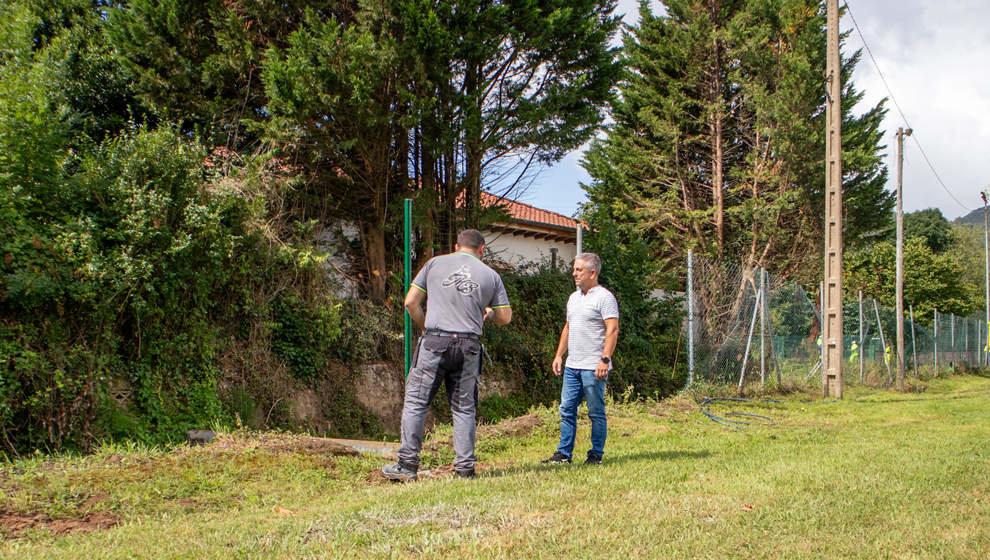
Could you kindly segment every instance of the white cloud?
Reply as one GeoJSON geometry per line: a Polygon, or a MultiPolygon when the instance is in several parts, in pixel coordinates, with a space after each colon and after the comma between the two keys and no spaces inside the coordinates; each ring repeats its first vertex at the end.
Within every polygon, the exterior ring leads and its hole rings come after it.
{"type": "MultiPolygon", "coordinates": [[[[990,50],[990,33],[984,24],[990,17],[990,4],[976,1],[937,2],[919,1],[874,1],[854,1],[851,9],[879,66],[916,136],[905,142],[904,203],[906,211],[938,206],[948,218],[955,218],[980,205],[979,191],[989,184],[983,156],[990,147],[990,77],[984,71],[990,50]],[[948,190],[967,207],[962,207],[941,187],[914,142],[919,141],[948,190]]],[[[866,51],[853,77],[857,87],[865,92],[864,105],[872,105],[889,94],[866,51]]],[[[896,179],[894,130],[905,124],[893,103],[888,103],[890,110],[885,122],[891,190],[896,179]]],[[[846,55],[863,45],[855,30],[847,42],[846,55]]],[[[848,16],[842,20],[843,28],[852,28],[852,20],[848,16]]]]}

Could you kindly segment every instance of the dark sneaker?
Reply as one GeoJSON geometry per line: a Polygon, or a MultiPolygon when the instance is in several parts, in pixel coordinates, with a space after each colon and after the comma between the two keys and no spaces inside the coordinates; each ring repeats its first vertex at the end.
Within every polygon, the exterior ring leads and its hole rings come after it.
{"type": "Polygon", "coordinates": [[[586,459],[584,465],[602,465],[602,457],[589,455],[586,459]]]}
{"type": "Polygon", "coordinates": [[[571,463],[571,458],[558,451],[554,453],[554,455],[540,462],[543,464],[560,464],[571,463]]]}
{"type": "Polygon", "coordinates": [[[478,477],[478,476],[473,468],[468,470],[456,470],[456,476],[460,478],[470,479],[474,479],[478,477]]]}
{"type": "Polygon", "coordinates": [[[417,471],[406,468],[399,463],[382,467],[381,472],[384,477],[390,480],[402,482],[415,481],[417,478],[417,471]]]}

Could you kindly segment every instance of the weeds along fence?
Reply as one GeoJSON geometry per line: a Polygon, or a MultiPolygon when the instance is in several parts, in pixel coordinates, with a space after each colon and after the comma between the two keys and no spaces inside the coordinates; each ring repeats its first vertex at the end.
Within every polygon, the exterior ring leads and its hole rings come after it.
{"type": "MultiPolygon", "coordinates": [[[[822,364],[821,307],[818,293],[808,293],[798,284],[775,277],[760,269],[689,256],[686,294],[688,314],[685,324],[689,383],[701,381],[717,384],[733,384],[741,391],[752,386],[820,385],[822,364]]],[[[933,312],[929,317],[915,317],[913,305],[908,305],[904,319],[904,374],[917,376],[920,370],[947,369],[963,364],[972,366],[988,363],[987,345],[988,341],[987,325],[983,320],[933,312]]],[[[853,300],[844,302],[843,381],[850,383],[891,383],[897,372],[896,311],[859,292],[853,300]]]]}

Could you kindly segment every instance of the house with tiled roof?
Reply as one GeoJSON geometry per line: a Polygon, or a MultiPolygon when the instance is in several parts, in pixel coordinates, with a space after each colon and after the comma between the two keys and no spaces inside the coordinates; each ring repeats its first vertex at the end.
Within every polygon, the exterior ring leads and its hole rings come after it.
{"type": "Polygon", "coordinates": [[[486,252],[494,259],[509,265],[517,266],[525,264],[556,261],[558,267],[569,267],[577,253],[577,229],[580,223],[572,218],[527,204],[501,197],[482,191],[480,203],[485,207],[500,207],[509,217],[492,224],[482,232],[486,239],[486,252]]]}

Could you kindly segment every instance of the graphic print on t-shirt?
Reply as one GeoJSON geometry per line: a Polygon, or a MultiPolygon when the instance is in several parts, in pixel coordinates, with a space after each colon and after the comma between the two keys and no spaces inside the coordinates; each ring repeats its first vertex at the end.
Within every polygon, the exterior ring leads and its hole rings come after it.
{"type": "Polygon", "coordinates": [[[452,273],[441,283],[444,288],[453,286],[460,294],[468,295],[475,291],[480,285],[471,279],[471,271],[467,265],[463,265],[456,271],[452,273]]]}

